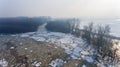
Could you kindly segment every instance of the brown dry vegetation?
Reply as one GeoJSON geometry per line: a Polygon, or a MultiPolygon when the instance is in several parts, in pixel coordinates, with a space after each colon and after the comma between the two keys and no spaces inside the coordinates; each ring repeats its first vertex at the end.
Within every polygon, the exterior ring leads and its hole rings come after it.
{"type": "MultiPolygon", "coordinates": [[[[56,48],[54,48],[58,46],[55,45],[50,43],[44,42],[38,42],[31,39],[25,39],[25,42],[23,37],[23,41],[22,42],[22,38],[16,39],[19,40],[21,39],[21,44],[18,42],[14,40],[16,37],[14,38],[13,36],[14,43],[12,40],[10,40],[6,41],[3,45],[5,46],[1,46],[5,48],[3,49],[1,48],[0,58],[1,56],[1,58],[5,58],[9,64],[9,66],[8,67],[12,66],[23,67],[34,67],[34,62],[41,63],[41,67],[49,67],[49,63],[53,60],[57,59],[58,58],[65,60],[68,56],[68,55],[64,53],[64,49],[60,48],[61,47],[56,48]],[[14,46],[14,49],[11,49],[11,47],[13,48],[14,46]]],[[[5,37],[8,39],[10,38],[5,37]]]]}

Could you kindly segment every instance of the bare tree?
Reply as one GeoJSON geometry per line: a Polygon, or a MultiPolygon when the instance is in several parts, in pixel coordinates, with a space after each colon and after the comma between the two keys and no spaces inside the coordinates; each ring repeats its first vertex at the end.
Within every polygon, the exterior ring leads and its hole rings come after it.
{"type": "Polygon", "coordinates": [[[70,19],[68,23],[68,26],[70,30],[70,33],[75,34],[77,34],[77,32],[80,26],[80,20],[75,18],[71,19],[70,19]]]}
{"type": "Polygon", "coordinates": [[[89,44],[92,44],[93,32],[93,23],[89,23],[88,25],[84,26],[84,30],[83,28],[84,31],[83,38],[85,38],[89,44]]]}

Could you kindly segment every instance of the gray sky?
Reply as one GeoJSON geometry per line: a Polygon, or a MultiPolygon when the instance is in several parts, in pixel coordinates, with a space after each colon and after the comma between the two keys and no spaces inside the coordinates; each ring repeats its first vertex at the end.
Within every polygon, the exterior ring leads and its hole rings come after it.
{"type": "Polygon", "coordinates": [[[27,16],[31,17],[36,16],[45,16],[62,17],[79,17],[83,16],[87,17],[100,16],[107,16],[120,17],[120,0],[0,0],[0,17],[8,17],[23,16],[27,16]]]}

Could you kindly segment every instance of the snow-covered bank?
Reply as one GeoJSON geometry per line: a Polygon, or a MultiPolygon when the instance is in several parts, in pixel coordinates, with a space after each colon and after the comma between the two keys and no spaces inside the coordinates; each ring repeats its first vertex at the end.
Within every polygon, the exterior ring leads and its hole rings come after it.
{"type": "MultiPolygon", "coordinates": [[[[26,33],[18,35],[18,36],[31,38],[35,40],[36,41],[40,41],[52,43],[58,46],[59,47],[54,47],[56,48],[60,47],[65,49],[65,50],[64,52],[70,55],[71,59],[85,60],[90,63],[95,64],[96,64],[101,67],[105,66],[105,64],[101,58],[97,60],[101,61],[102,62],[97,62],[95,59],[94,55],[96,55],[96,51],[93,47],[92,45],[88,45],[81,37],[76,37],[70,34],[68,34],[57,32],[50,32],[44,31],[46,32],[36,32],[26,33]]],[[[56,64],[60,64],[58,63],[55,62],[57,60],[54,60],[50,63],[52,64],[54,62],[56,64]]],[[[109,65],[108,63],[108,66],[112,66],[113,65],[109,65]]],[[[57,65],[51,65],[54,67],[55,66],[57,65]]],[[[60,63],[62,65],[61,61],[60,63]]],[[[117,67],[115,66],[113,66],[113,67],[117,67]]]]}
{"type": "MultiPolygon", "coordinates": [[[[95,55],[97,54],[97,49],[96,51],[94,47],[93,49],[93,45],[90,45],[85,42],[87,41],[85,41],[80,37],[76,37],[70,34],[68,34],[57,32],[51,32],[45,31],[45,30],[44,26],[40,26],[40,29],[36,32],[22,33],[24,34],[11,35],[14,36],[18,36],[32,39],[36,41],[40,41],[45,42],[52,43],[56,45],[55,48],[56,48],[60,47],[64,49],[64,52],[68,54],[69,56],[70,54],[70,59],[84,60],[92,64],[95,64],[101,67],[105,66],[103,61],[100,57],[97,62],[95,59],[95,55]],[[98,62],[99,61],[101,62],[98,62]]],[[[56,62],[60,61],[56,59],[56,60],[51,61],[50,65],[54,67],[55,66],[57,66],[58,63],[59,65],[59,63],[56,62]],[[53,65],[54,63],[55,65],[53,65]]],[[[60,65],[63,65],[64,64],[61,60],[60,62],[60,65]]]]}
{"type": "MultiPolygon", "coordinates": [[[[33,39],[37,41],[42,41],[56,44],[56,45],[65,49],[65,53],[69,54],[72,60],[73,59],[83,59],[87,61],[87,62],[94,63],[94,60],[93,55],[95,51],[93,47],[92,49],[92,46],[88,45],[81,37],[76,37],[70,34],[61,33],[57,32],[40,32],[42,33],[38,32],[40,33],[32,32],[31,33],[27,33],[19,35],[22,37],[28,37],[33,39]]],[[[56,46],[55,48],[57,48],[56,46]]]]}

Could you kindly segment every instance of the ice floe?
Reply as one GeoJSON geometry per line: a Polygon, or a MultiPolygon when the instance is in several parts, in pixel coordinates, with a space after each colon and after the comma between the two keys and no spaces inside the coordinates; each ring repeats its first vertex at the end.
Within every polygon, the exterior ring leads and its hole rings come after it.
{"type": "Polygon", "coordinates": [[[53,67],[61,67],[64,63],[65,62],[61,59],[57,59],[50,62],[52,63],[48,64],[53,67]]]}
{"type": "Polygon", "coordinates": [[[0,66],[3,67],[7,67],[8,66],[8,62],[4,59],[0,60],[0,66]]]}

